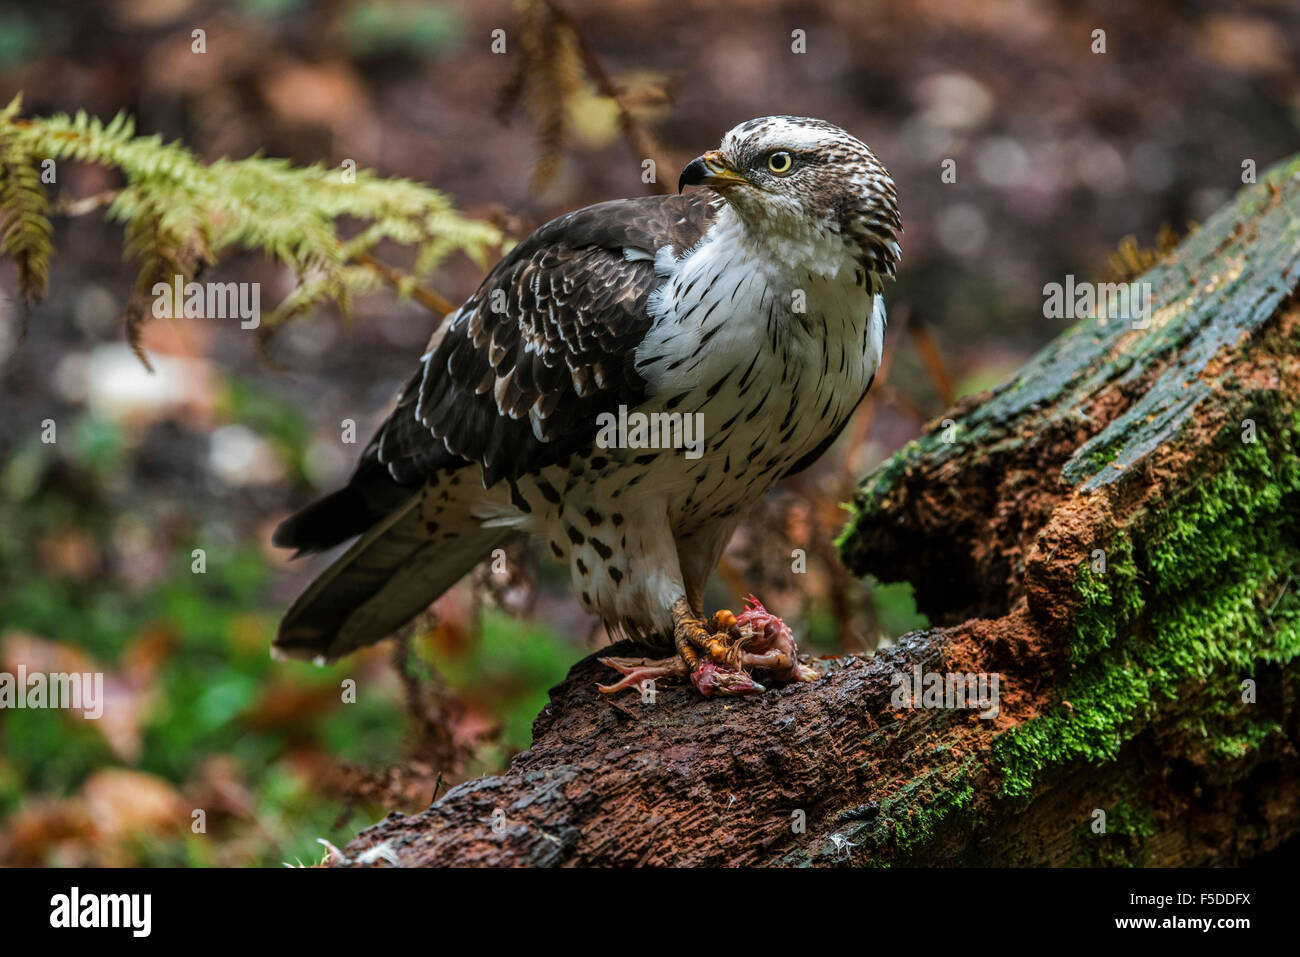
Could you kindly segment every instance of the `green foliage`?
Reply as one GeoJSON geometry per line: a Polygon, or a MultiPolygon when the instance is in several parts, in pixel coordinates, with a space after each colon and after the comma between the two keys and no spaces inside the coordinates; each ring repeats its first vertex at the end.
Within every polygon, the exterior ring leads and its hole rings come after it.
{"type": "MultiPolygon", "coordinates": [[[[133,686],[137,704],[115,703],[116,714],[131,713],[138,754],[115,752],[99,723],[48,711],[9,709],[0,714],[0,831],[10,816],[29,806],[76,808],[90,779],[109,768],[143,772],[185,794],[203,790],[206,770],[215,762],[225,765],[249,799],[237,814],[213,813],[207,835],[191,835],[186,827],[146,835],[124,853],[133,864],[183,866],[313,863],[321,858],[318,836],[340,845],[384,812],[366,801],[356,807],[318,780],[319,769],[347,762],[371,770],[396,765],[408,757],[414,726],[398,685],[356,656],[323,669],[304,663],[275,663],[266,653],[284,600],[267,593],[273,574],[267,558],[245,535],[229,535],[237,519],[201,501],[179,526],[158,518],[174,500],[157,488],[143,496],[120,476],[131,473],[134,444],[128,428],[84,412],[60,424],[60,443],[44,445],[34,433],[0,468],[0,646],[23,634],[62,651],[86,656],[106,672],[106,688],[133,686]],[[45,544],[69,533],[88,543],[98,557],[90,572],[47,565],[45,544]],[[154,634],[166,635],[167,645],[146,677],[131,665],[154,634]],[[129,564],[162,557],[161,567],[142,580],[122,574],[129,564]],[[151,526],[136,552],[125,550],[124,528],[151,526]],[[205,542],[206,574],[192,573],[190,548],[205,542]],[[340,701],[343,678],[359,681],[355,703],[340,701]]],[[[485,611],[472,639],[440,652],[429,664],[482,722],[502,727],[501,737],[479,743],[465,770],[491,774],[531,741],[531,723],[578,652],[552,629],[485,611]]],[[[310,435],[300,408],[227,375],[220,380],[219,418],[242,423],[281,447],[287,461],[300,464],[310,435]]],[[[52,842],[43,861],[57,862],[58,848],[52,842]]]]}
{"type": "Polygon", "coordinates": [[[0,115],[0,252],[17,264],[19,289],[29,301],[43,297],[47,287],[49,262],[52,251],[52,227],[48,218],[49,203],[40,179],[38,151],[20,136],[12,123],[20,102],[16,98],[0,115]]]}
{"type": "Polygon", "coordinates": [[[370,0],[349,6],[346,15],[346,38],[352,49],[362,56],[390,55],[394,53],[431,54],[446,48],[464,32],[460,16],[454,8],[442,5],[393,3],[370,0]]]}
{"type": "Polygon", "coordinates": [[[33,56],[50,38],[51,33],[62,33],[50,23],[50,18],[41,22],[28,11],[5,6],[0,8],[0,68],[7,69],[33,56]]]}
{"type": "MultiPolygon", "coordinates": [[[[354,705],[339,703],[341,679],[356,676],[354,661],[326,668],[277,666],[266,653],[275,618],[265,592],[271,570],[258,548],[208,546],[206,575],[192,574],[188,548],[163,542],[170,557],[164,572],[142,588],[130,586],[108,568],[88,578],[50,572],[33,558],[37,543],[72,528],[86,533],[101,555],[112,554],[118,520],[139,520],[148,513],[70,497],[61,486],[40,480],[56,447],[64,469],[100,479],[120,473],[126,450],[119,428],[87,414],[70,423],[71,442],[21,448],[0,475],[6,494],[0,505],[0,639],[23,633],[85,654],[109,673],[106,683],[131,681],[129,659],[142,637],[157,629],[173,638],[175,648],[162,655],[139,700],[139,757],[132,761],[113,751],[98,723],[38,710],[7,710],[0,721],[0,820],[37,796],[43,801],[75,800],[87,778],[104,769],[125,767],[157,776],[179,789],[192,788],[212,759],[232,761],[253,805],[239,821],[214,814],[208,835],[145,834],[129,859],[145,866],[319,861],[318,836],[341,844],[381,812],[373,806],[349,807],[295,767],[293,755],[313,751],[371,766],[399,761],[407,721],[400,698],[366,681],[354,705]],[[261,714],[285,693],[322,704],[311,713],[271,720],[261,714]]],[[[265,397],[249,416],[293,442],[293,422],[265,397]]]]}
{"type": "Polygon", "coordinates": [[[72,160],[106,166],[119,172],[125,184],[111,195],[106,215],[125,226],[124,254],[137,264],[136,298],[128,312],[131,331],[144,317],[144,296],[159,282],[168,283],[240,251],[258,252],[293,269],[298,284],[261,323],[267,328],[330,301],[347,315],[353,296],[374,289],[382,279],[366,257],[383,240],[412,248],[415,262],[410,274],[399,277],[398,290],[405,297],[450,254],[461,250],[486,269],[489,255],[504,239],[495,226],[458,215],[443,193],[402,179],[382,179],[360,168],[292,167],[286,160],[257,156],[203,163],[179,143],[163,143],[160,136],[135,137],[133,121],[121,113],[107,124],[84,113],[20,120],[21,99],[17,96],[0,115],[0,250],[18,264],[24,293],[32,298],[44,291],[50,252],[49,206],[37,172],[42,159],[72,160]],[[344,224],[361,224],[347,236],[344,224]]]}
{"type": "Polygon", "coordinates": [[[227,420],[243,423],[261,436],[275,442],[296,480],[303,477],[305,452],[309,439],[309,425],[301,407],[273,398],[252,381],[232,375],[224,378],[220,398],[220,406],[227,420]]]}
{"type": "Polygon", "coordinates": [[[930,626],[929,618],[918,609],[915,597],[914,588],[910,582],[900,582],[886,583],[875,582],[872,587],[871,598],[883,632],[890,637],[897,637],[910,632],[924,629],[930,626]]]}
{"type": "Polygon", "coordinates": [[[432,664],[444,678],[448,686],[462,696],[478,698],[491,705],[503,722],[500,744],[509,752],[530,747],[532,722],[548,702],[548,689],[562,681],[573,662],[573,652],[551,629],[512,618],[495,609],[484,609],[480,638],[462,655],[442,655],[432,664]]]}
{"type": "MultiPolygon", "coordinates": [[[[929,627],[929,618],[917,609],[913,585],[908,582],[883,583],[869,575],[859,582],[851,582],[849,586],[852,591],[851,604],[854,608],[860,605],[870,608],[868,620],[872,633],[869,637],[891,640],[907,633],[929,627]]],[[[805,618],[796,630],[800,636],[800,647],[809,652],[832,654],[842,649],[839,624],[833,607],[825,599],[811,602],[805,618]]]]}

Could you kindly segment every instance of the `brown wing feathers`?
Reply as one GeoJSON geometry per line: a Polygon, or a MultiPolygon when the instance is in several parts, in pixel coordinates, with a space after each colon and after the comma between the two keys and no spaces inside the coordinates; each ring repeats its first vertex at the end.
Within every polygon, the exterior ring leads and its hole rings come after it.
{"type": "Polygon", "coordinates": [[[592,441],[598,413],[641,402],[646,387],[633,366],[634,351],[649,327],[648,297],[659,281],[649,257],[667,244],[679,255],[698,242],[716,214],[715,206],[697,194],[615,201],[587,207],[547,223],[513,249],[491,271],[474,295],[451,318],[437,345],[405,387],[394,410],[367,447],[349,485],[288,518],[275,532],[275,544],[305,551],[323,550],[357,535],[400,506],[435,472],[478,463],[487,486],[559,462],[592,441]],[[630,247],[647,255],[628,260],[623,251],[630,247]]]}

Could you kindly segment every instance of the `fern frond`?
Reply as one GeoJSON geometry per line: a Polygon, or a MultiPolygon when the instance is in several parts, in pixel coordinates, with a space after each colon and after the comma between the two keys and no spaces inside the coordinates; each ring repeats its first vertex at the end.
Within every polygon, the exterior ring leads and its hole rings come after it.
{"type": "MultiPolygon", "coordinates": [[[[268,328],[330,302],[347,315],[354,295],[373,290],[384,271],[376,272],[371,252],[381,241],[411,247],[415,268],[402,284],[422,283],[447,256],[461,251],[485,268],[489,255],[503,246],[503,235],[495,225],[463,217],[440,191],[407,180],[381,178],[368,171],[314,166],[294,167],[286,160],[260,156],[203,163],[179,143],[164,143],[159,135],[136,137],[132,120],[121,112],[108,123],[82,113],[30,119],[19,118],[21,99],[15,98],[0,115],[0,251],[17,262],[25,294],[44,292],[52,246],[48,204],[33,158],[87,162],[117,170],[125,181],[105,209],[108,218],[124,225],[126,257],[137,264],[136,294],[127,310],[127,339],[137,344],[140,325],[149,315],[138,301],[158,282],[171,282],[177,274],[189,280],[201,268],[243,251],[257,252],[294,270],[298,285],[262,324],[268,328]]],[[[420,301],[443,302],[431,294],[420,301]]]]}
{"type": "MultiPolygon", "coordinates": [[[[37,158],[4,122],[0,122],[0,253],[14,261],[18,270],[18,288],[28,303],[43,297],[48,287],[49,262],[53,250],[48,198],[37,166],[37,158]]],[[[6,117],[21,104],[16,97],[0,118],[6,117]]]]}

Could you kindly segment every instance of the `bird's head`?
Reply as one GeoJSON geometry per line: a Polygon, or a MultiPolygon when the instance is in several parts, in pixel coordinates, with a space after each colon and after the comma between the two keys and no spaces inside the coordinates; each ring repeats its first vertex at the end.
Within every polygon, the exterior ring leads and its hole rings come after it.
{"type": "Polygon", "coordinates": [[[768,116],[744,122],[726,133],[718,150],[711,150],[687,164],[679,180],[679,192],[689,185],[709,186],[720,194],[752,231],[789,246],[840,247],[872,273],[893,276],[900,254],[895,234],[901,230],[895,186],[887,170],[864,143],[835,125],[819,119],[789,116],[768,116]]]}

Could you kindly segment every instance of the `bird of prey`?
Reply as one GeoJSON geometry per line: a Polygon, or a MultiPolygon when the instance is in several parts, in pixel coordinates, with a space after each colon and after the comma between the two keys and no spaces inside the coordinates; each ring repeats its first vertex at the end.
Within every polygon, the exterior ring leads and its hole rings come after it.
{"type": "Polygon", "coordinates": [[[418,614],[514,533],[529,532],[570,568],[575,591],[612,634],[671,640],[677,654],[662,660],[604,659],[626,676],[607,692],[662,675],[687,676],[704,695],[763,691],[754,672],[773,682],[813,679],[815,671],[797,663],[791,631],[755,601],[738,617],[724,611],[705,618],[702,590],[742,516],[777,480],[805,469],[828,449],[865,395],[880,363],[885,322],[882,288],[899,262],[897,198],[890,174],[866,145],[829,121],[773,115],[740,124],[682,171],[677,194],[604,202],[557,217],[514,247],[435,333],[394,410],[367,446],[348,484],[283,521],[273,537],[277,545],[312,553],[357,539],[293,604],[280,626],[274,649],[281,655],[327,661],[384,638],[418,614]],[[680,435],[697,425],[692,441],[648,442],[627,434],[638,413],[680,435]]]}

